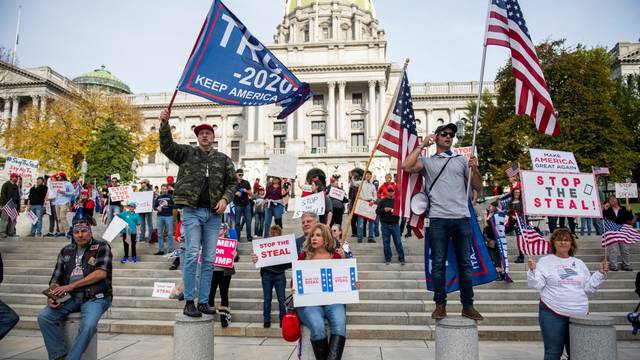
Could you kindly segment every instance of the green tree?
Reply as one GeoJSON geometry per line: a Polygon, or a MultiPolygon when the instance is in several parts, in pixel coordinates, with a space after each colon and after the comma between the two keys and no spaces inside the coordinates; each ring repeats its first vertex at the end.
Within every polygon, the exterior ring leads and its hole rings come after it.
{"type": "Polygon", "coordinates": [[[131,164],[136,154],[136,145],[130,133],[124,128],[115,124],[111,119],[107,119],[104,123],[97,131],[95,135],[95,139],[88,144],[87,159],[87,178],[90,182],[97,178],[99,184],[107,179],[112,173],[120,173],[122,183],[132,179],[131,164]]]}
{"type": "MultiPolygon", "coordinates": [[[[489,150],[493,147],[493,143],[490,137],[482,136],[476,136],[476,150],[478,154],[480,172],[483,174],[491,172],[490,165],[493,161],[491,152],[489,150]]],[[[465,123],[464,135],[462,139],[458,142],[458,146],[462,147],[467,146],[471,146],[473,141],[473,120],[475,116],[476,108],[476,100],[472,100],[468,102],[465,117],[470,120],[465,123]]],[[[479,112],[479,119],[482,119],[486,117],[488,112],[490,113],[496,110],[491,94],[486,90],[481,96],[481,106],[479,112]]],[[[480,129],[482,125],[482,121],[478,121],[478,134],[481,134],[480,129]]]]}
{"type": "MultiPolygon", "coordinates": [[[[640,154],[640,74],[631,74],[624,78],[616,80],[616,94],[614,97],[614,102],[616,107],[619,111],[622,120],[633,136],[634,141],[630,150],[640,154]]],[[[636,168],[632,169],[634,182],[640,182],[640,164],[636,164],[636,168]]]]}

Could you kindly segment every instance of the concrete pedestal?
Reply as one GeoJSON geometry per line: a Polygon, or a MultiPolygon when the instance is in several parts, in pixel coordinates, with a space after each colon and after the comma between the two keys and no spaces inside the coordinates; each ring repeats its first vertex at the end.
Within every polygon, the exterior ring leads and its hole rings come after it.
{"type": "Polygon", "coordinates": [[[572,359],[589,360],[617,360],[617,355],[616,330],[614,326],[615,322],[613,318],[605,316],[591,315],[570,317],[570,347],[572,359]]]}
{"type": "Polygon", "coordinates": [[[436,360],[456,359],[457,360],[479,360],[478,333],[476,321],[462,317],[447,317],[436,323],[435,341],[436,349],[436,360]]]}
{"type": "MultiPolygon", "coordinates": [[[[299,358],[302,360],[316,360],[311,342],[310,335],[310,331],[308,327],[302,325],[302,333],[301,340],[302,356],[299,358]]],[[[330,337],[330,329],[329,325],[325,322],[326,333],[327,335],[327,341],[330,337]]]]}
{"type": "MultiPolygon", "coordinates": [[[[74,339],[78,333],[80,325],[81,314],[80,312],[70,313],[66,321],[62,323],[65,340],[67,346],[67,350],[70,349],[74,339]]],[[[81,360],[97,360],[97,349],[98,337],[97,332],[95,333],[86,349],[81,358],[81,360]]]]}
{"type": "Polygon", "coordinates": [[[176,360],[188,359],[193,360],[214,360],[214,343],[213,316],[203,314],[201,318],[195,318],[189,317],[181,313],[175,316],[174,335],[174,342],[173,359],[176,360]]]}

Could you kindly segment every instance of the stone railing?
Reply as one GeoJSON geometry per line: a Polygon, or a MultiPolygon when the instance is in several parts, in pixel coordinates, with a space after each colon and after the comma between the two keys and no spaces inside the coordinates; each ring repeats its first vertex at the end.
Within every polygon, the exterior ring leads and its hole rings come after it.
{"type": "MultiPolygon", "coordinates": [[[[411,89],[412,95],[460,95],[477,94],[479,84],[476,80],[471,82],[440,82],[418,83],[411,84],[411,89]]],[[[483,91],[487,91],[490,93],[495,93],[496,88],[494,82],[490,81],[485,81],[483,85],[483,91]]]]}
{"type": "Polygon", "coordinates": [[[273,154],[285,154],[286,152],[286,148],[275,148],[271,149],[273,154]]]}
{"type": "Polygon", "coordinates": [[[369,151],[369,150],[368,146],[364,145],[365,146],[351,146],[350,148],[350,152],[355,153],[368,153],[369,151]]]}
{"type": "MultiPolygon", "coordinates": [[[[123,98],[135,106],[153,105],[162,104],[168,104],[173,94],[172,92],[160,92],[158,93],[142,93],[131,95],[127,95],[123,98]]],[[[174,100],[174,104],[187,103],[191,103],[206,102],[206,100],[197,96],[185,93],[179,92],[174,100]]]]}

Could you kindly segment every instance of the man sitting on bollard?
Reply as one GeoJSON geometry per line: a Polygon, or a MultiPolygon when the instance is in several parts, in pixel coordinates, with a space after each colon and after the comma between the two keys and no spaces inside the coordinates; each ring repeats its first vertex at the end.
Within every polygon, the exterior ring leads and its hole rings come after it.
{"type": "Polygon", "coordinates": [[[47,306],[38,314],[38,322],[48,354],[49,359],[61,359],[72,360],[79,359],[96,333],[98,322],[104,312],[109,308],[112,298],[112,255],[110,246],[106,241],[93,239],[90,223],[83,219],[73,222],[73,237],[75,242],[67,245],[60,251],[50,283],[48,301],[47,306]],[[79,331],[68,352],[65,342],[61,322],[65,321],[69,314],[77,311],[81,312],[81,319],[79,331]],[[59,297],[57,301],[53,299],[59,297]]]}

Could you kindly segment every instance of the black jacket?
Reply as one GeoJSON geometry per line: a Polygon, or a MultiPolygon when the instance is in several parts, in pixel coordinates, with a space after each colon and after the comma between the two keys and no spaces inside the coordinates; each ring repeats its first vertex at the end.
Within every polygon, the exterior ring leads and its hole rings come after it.
{"type": "Polygon", "coordinates": [[[623,206],[621,206],[619,210],[617,216],[611,207],[603,211],[603,215],[605,219],[616,222],[618,224],[626,224],[630,221],[634,219],[634,215],[623,206]]]}
{"type": "Polygon", "coordinates": [[[394,215],[393,211],[389,212],[384,211],[384,208],[388,207],[393,209],[394,205],[394,199],[390,199],[381,199],[378,203],[377,207],[376,212],[379,216],[379,218],[382,223],[386,223],[397,224],[399,221],[399,216],[394,215]]]}

